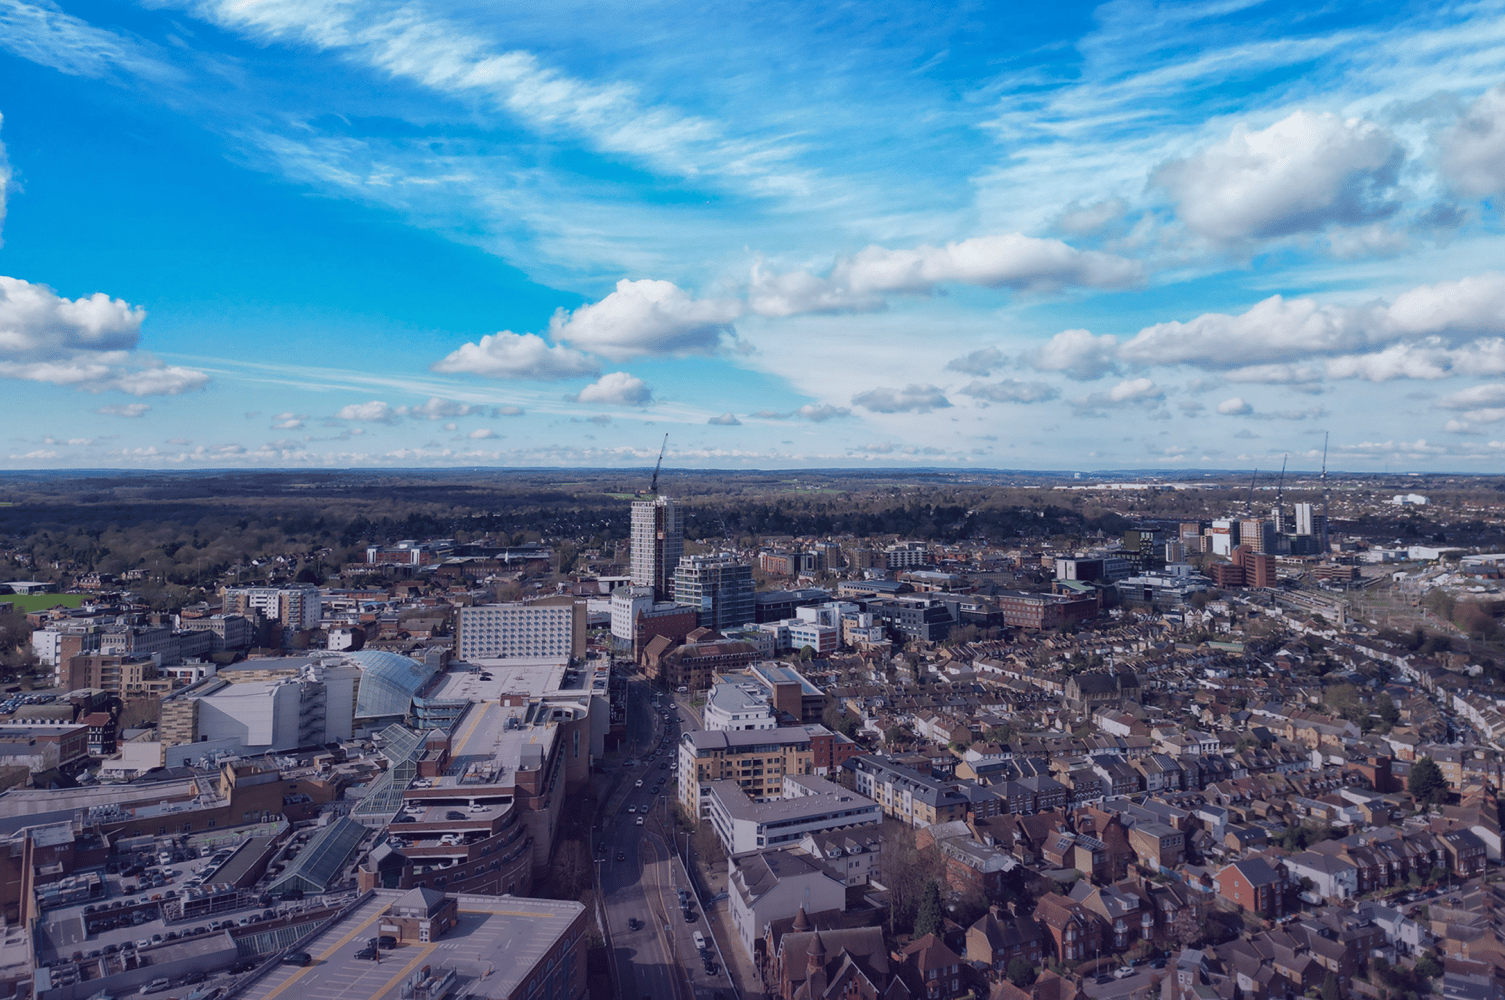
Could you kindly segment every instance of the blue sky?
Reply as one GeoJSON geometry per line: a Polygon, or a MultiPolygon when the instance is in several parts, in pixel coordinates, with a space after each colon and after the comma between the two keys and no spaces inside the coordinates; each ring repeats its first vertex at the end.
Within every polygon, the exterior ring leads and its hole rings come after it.
{"type": "Polygon", "coordinates": [[[1505,449],[1505,11],[1500,4],[1121,3],[1048,6],[788,3],[504,5],[265,0],[58,4],[0,0],[0,468],[645,465],[669,432],[667,464],[686,467],[933,466],[1054,469],[1163,468],[1315,467],[1328,431],[1334,468],[1498,471],[1505,449]]]}

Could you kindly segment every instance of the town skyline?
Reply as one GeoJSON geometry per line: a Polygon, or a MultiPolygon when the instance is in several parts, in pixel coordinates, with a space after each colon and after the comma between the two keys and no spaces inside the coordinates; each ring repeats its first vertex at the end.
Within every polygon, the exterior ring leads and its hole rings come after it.
{"type": "Polygon", "coordinates": [[[1493,5],[1360,6],[1067,4],[1042,14],[891,4],[854,11],[803,5],[532,12],[475,5],[166,3],[132,6],[4,0],[0,15],[0,469],[650,466],[668,430],[667,466],[690,468],[1211,469],[1318,468],[1326,433],[1333,470],[1493,471],[1505,444],[1505,252],[1497,200],[1505,190],[1505,16],[1493,5]]]}

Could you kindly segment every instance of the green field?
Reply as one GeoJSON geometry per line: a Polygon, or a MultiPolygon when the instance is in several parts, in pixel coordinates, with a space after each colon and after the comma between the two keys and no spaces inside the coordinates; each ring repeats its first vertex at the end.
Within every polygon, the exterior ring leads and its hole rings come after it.
{"type": "Polygon", "coordinates": [[[0,594],[0,603],[13,602],[18,611],[30,612],[48,609],[60,605],[71,608],[80,607],[88,595],[74,594],[51,594],[29,595],[0,594]]]}

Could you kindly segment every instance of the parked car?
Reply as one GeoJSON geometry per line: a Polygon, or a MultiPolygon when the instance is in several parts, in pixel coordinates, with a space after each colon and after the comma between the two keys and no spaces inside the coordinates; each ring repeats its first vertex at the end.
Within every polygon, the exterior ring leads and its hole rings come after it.
{"type": "Polygon", "coordinates": [[[288,952],[281,960],[282,964],[305,966],[309,965],[312,961],[312,956],[306,951],[299,951],[288,952]]]}

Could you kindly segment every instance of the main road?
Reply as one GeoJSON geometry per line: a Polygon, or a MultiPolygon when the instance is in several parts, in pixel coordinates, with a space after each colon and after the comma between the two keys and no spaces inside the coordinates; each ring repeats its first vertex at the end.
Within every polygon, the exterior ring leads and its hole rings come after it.
{"type": "Polygon", "coordinates": [[[682,871],[659,836],[649,836],[646,815],[655,807],[664,815],[663,800],[673,796],[670,766],[675,758],[679,713],[671,700],[662,696],[663,707],[654,707],[651,687],[635,679],[628,684],[627,713],[628,755],[621,768],[616,789],[602,806],[595,856],[619,990],[627,1000],[694,1000],[686,966],[700,961],[685,931],[708,929],[697,911],[694,927],[687,927],[679,905],[678,889],[686,887],[682,871]]]}

